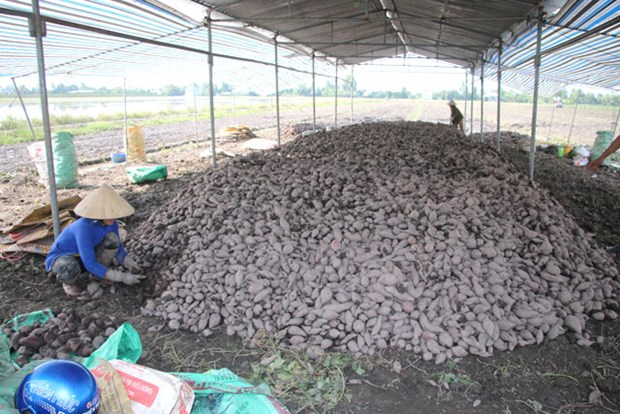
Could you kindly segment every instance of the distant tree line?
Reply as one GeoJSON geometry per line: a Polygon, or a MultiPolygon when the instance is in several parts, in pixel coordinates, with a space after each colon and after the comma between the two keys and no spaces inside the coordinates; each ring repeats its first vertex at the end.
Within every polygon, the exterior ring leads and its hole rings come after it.
{"type": "MultiPolygon", "coordinates": [[[[575,89],[571,91],[562,90],[552,97],[547,98],[541,97],[540,100],[546,103],[551,103],[560,98],[566,105],[578,104],[601,105],[607,105],[616,106],[620,105],[620,96],[609,94],[600,94],[586,93],[579,89],[575,89]]],[[[531,94],[519,92],[514,92],[506,89],[502,89],[501,94],[501,102],[532,103],[533,99],[531,94]]],[[[465,99],[465,85],[463,84],[460,90],[448,90],[438,91],[433,93],[433,99],[438,100],[448,100],[453,99],[456,101],[465,99]]],[[[474,87],[473,96],[473,100],[480,100],[480,95],[478,89],[474,87]]],[[[486,95],[484,100],[497,100],[497,94],[493,96],[486,95]]],[[[472,99],[472,91],[469,87],[467,98],[472,99]]]]}
{"type": "MultiPolygon", "coordinates": [[[[79,85],[67,85],[60,83],[48,87],[48,94],[58,96],[121,96],[125,93],[130,96],[184,96],[186,92],[187,87],[169,84],[157,89],[128,88],[124,92],[122,87],[101,87],[97,88],[83,84],[79,85]]],[[[39,87],[28,88],[22,85],[18,87],[20,92],[23,96],[32,95],[39,95],[39,87]]],[[[224,83],[220,86],[215,85],[214,90],[215,95],[229,93],[234,89],[229,85],[224,83]]],[[[0,87],[0,95],[14,95],[16,90],[11,86],[0,87]]],[[[208,84],[195,86],[197,94],[208,95],[209,91],[208,84]]]]}
{"type": "MultiPolygon", "coordinates": [[[[349,75],[338,83],[338,96],[344,97],[348,96],[359,97],[395,99],[418,99],[422,97],[422,93],[413,93],[404,87],[399,91],[368,91],[357,88],[357,83],[354,78],[349,75]]],[[[560,98],[564,104],[620,105],[620,95],[584,93],[580,88],[571,91],[563,90],[551,98],[540,98],[543,102],[552,103],[560,98]]],[[[124,92],[122,87],[103,87],[95,88],[84,84],[76,85],[66,85],[62,83],[52,85],[47,92],[51,95],[56,96],[123,96],[124,92]]],[[[157,89],[128,88],[125,92],[130,96],[185,96],[188,87],[169,84],[157,89]]],[[[436,100],[464,100],[466,88],[464,82],[459,90],[447,90],[435,91],[431,97],[436,100]]],[[[501,89],[501,102],[532,103],[532,96],[526,93],[516,92],[506,89],[501,89]]],[[[251,96],[258,96],[257,92],[247,91],[240,93],[235,90],[234,86],[226,83],[213,86],[214,95],[228,95],[233,94],[251,96]]],[[[280,90],[280,94],[284,96],[313,96],[312,86],[301,85],[295,88],[280,90]]],[[[336,96],[336,82],[328,82],[321,87],[315,89],[316,96],[336,96]]],[[[207,96],[210,92],[208,82],[194,86],[197,95],[207,96]]],[[[29,88],[25,86],[19,86],[20,92],[23,96],[38,95],[38,87],[29,88]]],[[[0,87],[0,95],[12,96],[16,93],[12,86],[0,87]]],[[[480,95],[478,89],[474,87],[473,91],[473,100],[480,100],[480,95]]],[[[485,96],[485,100],[496,100],[498,96],[485,96]]],[[[471,100],[472,92],[469,88],[467,96],[471,100]]]]}

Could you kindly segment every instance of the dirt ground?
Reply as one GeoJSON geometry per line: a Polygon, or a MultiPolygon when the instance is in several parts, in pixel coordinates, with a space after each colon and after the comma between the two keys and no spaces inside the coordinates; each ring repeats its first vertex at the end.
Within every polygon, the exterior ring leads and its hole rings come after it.
{"type": "MultiPolygon", "coordinates": [[[[367,413],[602,413],[620,412],[620,321],[592,322],[586,326],[590,336],[597,339],[595,345],[588,347],[579,346],[571,335],[486,358],[471,356],[440,365],[423,361],[416,353],[390,352],[361,360],[338,371],[338,379],[345,387],[340,398],[333,398],[331,405],[319,395],[312,408],[290,390],[279,398],[292,412],[367,413]]],[[[82,297],[73,300],[64,295],[60,284],[49,279],[44,269],[42,256],[27,255],[17,261],[0,261],[0,324],[18,314],[48,308],[56,312],[69,307],[84,315],[97,311],[130,322],[141,335],[144,351],[139,363],[159,370],[200,372],[213,368],[227,368],[247,379],[252,375],[252,366],[275,351],[271,346],[251,346],[225,334],[224,330],[209,338],[187,332],[171,330],[160,320],[142,316],[140,308],[155,291],[155,285],[105,287],[105,295],[97,299],[82,297]]],[[[542,191],[548,191],[585,230],[593,234],[602,247],[620,243],[620,175],[611,169],[602,169],[596,177],[573,165],[572,161],[540,153],[536,157],[535,185],[542,191]]],[[[136,213],[126,220],[130,240],[133,230],[196,176],[212,168],[211,159],[202,157],[201,153],[210,150],[204,145],[190,143],[148,153],[149,164],[166,164],[169,174],[166,180],[140,185],[130,184],[124,175],[125,165],[104,162],[82,165],[79,170],[79,189],[59,191],[59,198],[77,194],[83,196],[103,182],[111,183],[136,209],[136,213]]],[[[33,208],[47,203],[48,197],[45,189],[38,181],[32,165],[20,165],[0,176],[0,228],[15,223],[33,208]]],[[[501,156],[525,173],[528,165],[527,154],[505,144],[501,156]]],[[[247,153],[242,141],[217,143],[220,148],[236,154],[247,153]]],[[[272,127],[256,131],[260,138],[273,138],[275,133],[272,127]]],[[[295,137],[292,126],[283,127],[283,143],[295,137]]],[[[386,112],[385,116],[405,119],[406,113],[386,112]]],[[[226,156],[220,156],[217,162],[226,163],[226,156]]]]}

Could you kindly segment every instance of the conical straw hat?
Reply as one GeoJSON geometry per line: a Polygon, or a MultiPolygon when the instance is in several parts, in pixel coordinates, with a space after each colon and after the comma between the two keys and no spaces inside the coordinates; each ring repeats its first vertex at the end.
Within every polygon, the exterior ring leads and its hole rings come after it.
{"type": "Polygon", "coordinates": [[[122,218],[130,215],[135,212],[134,208],[111,188],[108,184],[104,184],[86,197],[76,206],[74,210],[77,215],[88,218],[101,220],[122,218]]]}
{"type": "Polygon", "coordinates": [[[452,105],[456,106],[456,102],[454,100],[450,100],[447,104],[450,106],[454,106],[452,105]]]}

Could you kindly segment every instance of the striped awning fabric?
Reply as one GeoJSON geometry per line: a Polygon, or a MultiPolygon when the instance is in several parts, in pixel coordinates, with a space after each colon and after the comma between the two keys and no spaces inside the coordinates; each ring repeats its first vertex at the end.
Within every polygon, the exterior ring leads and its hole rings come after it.
{"type": "MultiPolygon", "coordinates": [[[[40,0],[40,10],[47,30],[43,40],[45,67],[48,75],[71,75],[109,77],[130,77],[144,72],[150,75],[178,73],[178,79],[206,78],[208,71],[209,42],[208,29],[202,20],[193,20],[154,6],[148,2],[133,0],[40,0]]],[[[276,57],[274,41],[258,33],[238,27],[212,25],[212,45],[215,64],[214,75],[217,81],[233,84],[247,78],[255,80],[257,92],[273,93],[273,67],[276,57]]],[[[35,38],[30,36],[29,20],[33,15],[31,0],[0,0],[0,76],[18,78],[37,74],[38,69],[35,38]]],[[[278,46],[278,63],[281,68],[279,80],[282,88],[308,81],[311,71],[311,60],[304,50],[290,46],[278,46]]],[[[333,77],[333,64],[317,59],[314,67],[316,76],[333,77]]]]}
{"type": "MultiPolygon", "coordinates": [[[[541,56],[539,94],[548,97],[552,96],[569,84],[579,84],[600,87],[620,91],[620,2],[616,0],[577,0],[567,2],[564,7],[553,16],[547,16],[544,21],[541,39],[541,56]]],[[[533,91],[535,75],[534,59],[536,54],[537,32],[536,20],[513,29],[514,36],[502,45],[501,66],[502,70],[501,77],[503,84],[528,92],[533,91]]],[[[499,58],[499,48],[488,51],[485,57],[484,78],[496,78],[499,58]]],[[[474,71],[480,76],[481,69],[479,65],[474,71]]]]}

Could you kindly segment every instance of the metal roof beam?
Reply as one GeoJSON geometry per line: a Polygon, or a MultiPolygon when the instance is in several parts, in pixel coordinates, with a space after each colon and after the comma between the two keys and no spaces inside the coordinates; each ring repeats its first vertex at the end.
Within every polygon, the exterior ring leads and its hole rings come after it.
{"type": "Polygon", "coordinates": [[[27,12],[11,9],[0,7],[0,14],[10,15],[15,16],[29,18],[34,15],[33,14],[32,12],[27,12]]]}
{"type": "MultiPolygon", "coordinates": [[[[559,24],[551,23],[547,23],[546,26],[559,28],[572,31],[584,33],[589,33],[590,31],[589,30],[576,28],[569,26],[559,24]]],[[[620,35],[619,34],[609,33],[599,33],[601,32],[595,34],[603,37],[607,37],[611,38],[620,39],[620,35]]]]}
{"type": "MultiPolygon", "coordinates": [[[[426,58],[436,60],[446,59],[453,60],[461,62],[470,63],[467,59],[461,56],[456,56],[441,52],[440,54],[440,58],[430,57],[435,54],[435,50],[427,50],[428,56],[426,58]]],[[[364,54],[342,54],[338,56],[340,59],[344,59],[360,57],[376,59],[378,57],[371,54],[370,55],[364,54]]],[[[386,47],[385,49],[375,50],[373,53],[384,51],[388,50],[393,49],[393,45],[392,47],[386,47]]]]}
{"type": "MultiPolygon", "coordinates": [[[[282,34],[286,33],[285,36],[290,37],[290,34],[327,25],[330,25],[337,22],[355,22],[360,20],[365,21],[369,20],[362,17],[356,18],[359,16],[363,16],[363,14],[359,14],[357,15],[345,18],[331,18],[327,19],[323,18],[310,19],[312,18],[304,19],[300,19],[302,20],[317,21],[321,23],[317,24],[310,24],[303,26],[284,32],[279,32],[282,34]]],[[[252,24],[256,21],[264,20],[261,18],[253,18],[247,22],[252,24]]],[[[278,21],[282,21],[281,17],[280,19],[273,19],[278,21]]]]}
{"type": "Polygon", "coordinates": [[[431,21],[438,25],[442,25],[447,27],[460,30],[466,33],[472,33],[480,35],[486,37],[492,37],[496,32],[491,32],[479,30],[471,27],[472,26],[465,26],[461,24],[450,23],[450,19],[447,18],[443,20],[435,18],[431,21]]]}
{"type": "Polygon", "coordinates": [[[390,22],[393,28],[396,32],[404,47],[407,49],[406,45],[412,43],[411,39],[409,35],[406,31],[402,23],[399,18],[399,14],[393,1],[391,0],[379,0],[383,8],[385,15],[390,18],[390,22]]]}
{"type": "MultiPolygon", "coordinates": [[[[303,43],[295,41],[278,41],[279,45],[305,45],[310,47],[319,46],[346,46],[344,45],[353,46],[379,46],[394,47],[394,45],[381,42],[360,42],[356,41],[350,42],[326,42],[314,41],[303,43]]],[[[470,49],[476,52],[487,46],[486,44],[482,45],[449,44],[441,42],[441,48],[453,48],[470,49]]],[[[408,43],[400,46],[415,47],[435,47],[435,44],[425,43],[408,43]]]]}
{"type": "MultiPolygon", "coordinates": [[[[322,23],[330,22],[345,21],[367,22],[368,21],[390,21],[395,19],[386,16],[368,17],[363,17],[362,13],[361,15],[346,17],[331,17],[327,18],[323,17],[288,17],[283,20],[290,21],[318,21],[322,23]]],[[[447,21],[509,21],[513,21],[524,18],[522,16],[485,17],[463,17],[455,16],[446,18],[447,21]]],[[[267,22],[271,21],[282,22],[283,18],[279,17],[256,16],[246,20],[242,20],[233,17],[225,18],[219,18],[213,19],[213,23],[222,22],[228,23],[237,22],[253,23],[263,21],[267,22]]],[[[397,20],[408,22],[409,21],[429,21],[439,23],[439,18],[432,16],[425,17],[405,14],[398,17],[397,20]]]]}

